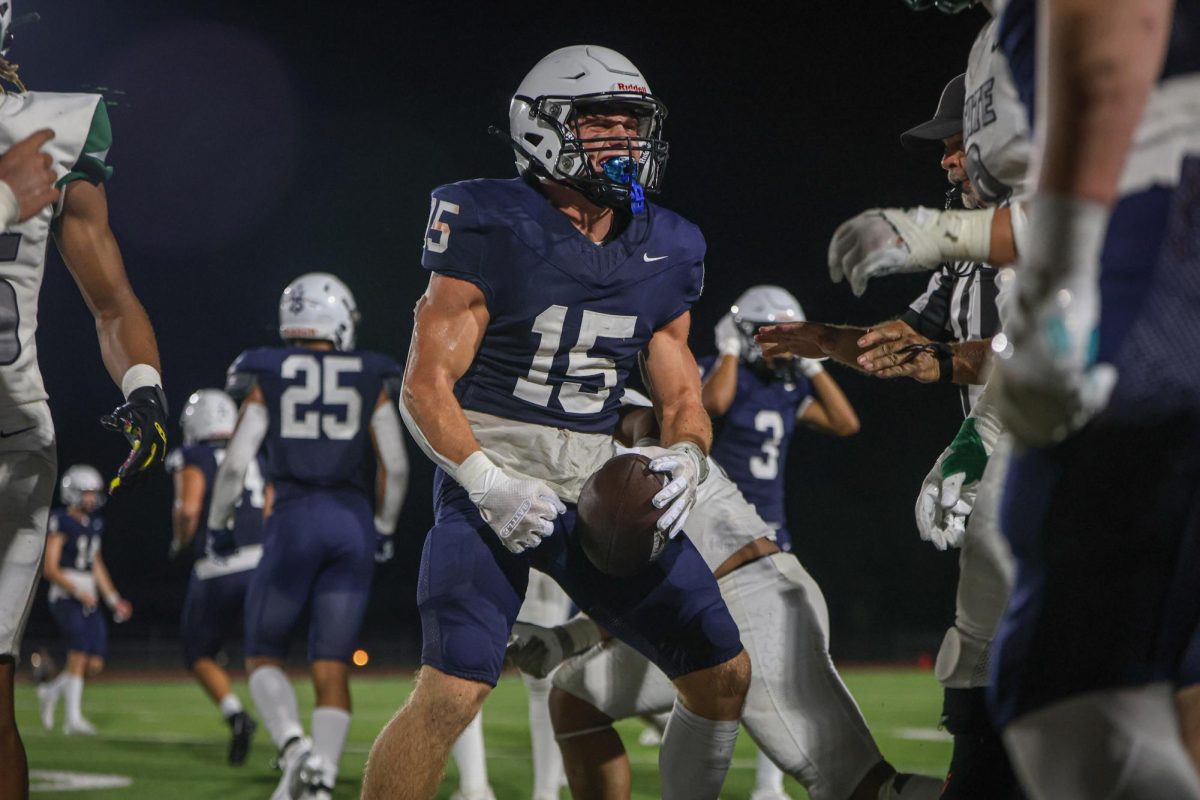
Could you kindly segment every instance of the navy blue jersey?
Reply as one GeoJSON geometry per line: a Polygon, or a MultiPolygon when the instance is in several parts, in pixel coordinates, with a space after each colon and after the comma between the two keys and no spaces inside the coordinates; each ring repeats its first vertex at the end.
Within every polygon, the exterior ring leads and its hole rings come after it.
{"type": "Polygon", "coordinates": [[[50,513],[48,529],[50,534],[58,534],[64,537],[63,546],[60,557],[60,567],[90,573],[96,556],[100,549],[104,526],[103,519],[95,515],[88,517],[86,523],[81,523],[69,514],[65,507],[54,508],[50,513]]]}
{"type": "Polygon", "coordinates": [[[705,242],[697,227],[670,211],[649,204],[645,215],[635,215],[620,236],[599,247],[582,234],[533,187],[521,179],[468,181],[439,187],[434,192],[422,259],[424,269],[470,282],[484,293],[490,317],[486,332],[474,362],[455,388],[461,406],[506,418],[583,432],[610,432],[614,427],[625,380],[653,333],[690,309],[702,291],[705,242]]]}
{"type": "Polygon", "coordinates": [[[231,380],[251,378],[261,390],[270,419],[266,443],[266,479],[274,485],[277,497],[281,500],[307,488],[354,489],[372,499],[374,482],[374,455],[369,433],[370,420],[381,392],[402,374],[399,365],[389,357],[369,351],[345,352],[323,351],[300,347],[257,348],[242,353],[230,368],[231,380]]]}
{"type": "MultiPolygon", "coordinates": [[[[808,379],[798,375],[795,383],[764,376],[739,362],[735,397],[726,414],[714,422],[714,441],[711,454],[767,523],[777,527],[785,524],[784,472],[788,447],[795,430],[797,413],[802,403],[812,394],[808,379]]],[[[699,361],[702,371],[707,372],[717,360],[707,356],[699,361]]]]}
{"type": "MultiPolygon", "coordinates": [[[[263,517],[266,483],[265,476],[265,463],[260,453],[249,465],[245,474],[243,491],[235,505],[234,528],[235,541],[239,547],[262,544],[263,517]]],[[[216,472],[225,457],[224,444],[209,442],[199,442],[179,447],[168,456],[165,466],[168,472],[175,473],[187,466],[194,466],[202,472],[205,482],[203,503],[199,519],[202,525],[207,521],[216,472]]],[[[204,556],[207,543],[204,536],[194,536],[192,547],[196,558],[204,556]]]]}

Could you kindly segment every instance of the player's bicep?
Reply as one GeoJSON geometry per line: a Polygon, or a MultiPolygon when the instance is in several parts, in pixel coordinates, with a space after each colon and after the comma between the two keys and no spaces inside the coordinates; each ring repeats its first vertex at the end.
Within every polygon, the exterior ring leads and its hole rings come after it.
{"type": "Polygon", "coordinates": [[[67,186],[63,212],[55,222],[54,235],[61,254],[90,309],[99,317],[130,302],[137,302],[127,277],[116,240],[109,225],[107,202],[104,187],[85,181],[74,181],[67,186]]]}
{"type": "Polygon", "coordinates": [[[50,532],[47,538],[44,559],[43,573],[48,577],[56,573],[59,569],[62,551],[66,535],[58,532],[50,532]]]}
{"type": "Polygon", "coordinates": [[[416,307],[414,328],[404,380],[422,382],[430,380],[455,382],[468,370],[482,342],[489,318],[485,296],[480,288],[471,282],[435,273],[416,307]]]}

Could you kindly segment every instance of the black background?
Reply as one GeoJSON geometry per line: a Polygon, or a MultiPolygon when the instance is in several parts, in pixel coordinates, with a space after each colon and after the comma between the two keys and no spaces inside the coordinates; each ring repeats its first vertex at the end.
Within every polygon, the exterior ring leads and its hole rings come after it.
{"type": "MultiPolygon", "coordinates": [[[[114,131],[109,213],[133,283],[156,327],[173,419],[191,390],[221,384],[226,366],[243,348],[275,342],[278,294],[289,279],[312,269],[335,272],[354,290],[363,316],[359,344],[404,358],[411,327],[411,310],[427,279],[418,261],[432,187],[454,180],[513,175],[510,154],[484,131],[489,124],[506,124],[508,100],[527,70],[551,49],[593,42],[619,50],[635,62],[670,110],[665,131],[672,153],[659,202],[698,222],[709,243],[705,294],[694,312],[693,349],[712,353],[712,327],[741,291],[754,283],[781,283],[799,296],[810,319],[867,324],[897,315],[923,288],[925,275],[877,281],[862,300],[829,280],[824,258],[829,236],[840,221],[872,205],[940,205],[946,184],[935,158],[914,158],[898,146],[899,131],[932,115],[943,83],[964,69],[972,38],[985,19],[982,10],[954,17],[909,12],[898,0],[814,0],[791,4],[740,3],[702,12],[699,4],[346,3],[17,1],[16,13],[38,10],[41,22],[18,30],[11,56],[31,90],[105,91],[114,131]]],[[[848,441],[798,433],[788,460],[790,526],[799,556],[824,589],[832,612],[834,655],[894,659],[933,649],[953,612],[954,557],[919,541],[912,517],[913,500],[923,476],[962,420],[955,391],[946,386],[872,380],[836,366],[832,370],[862,417],[863,431],[848,441]]],[[[56,252],[48,260],[40,312],[39,355],[59,434],[59,468],[83,460],[110,474],[124,453],[122,440],[102,431],[95,420],[121,399],[101,366],[91,317],[56,252]]],[[[139,491],[111,500],[105,555],[118,586],[135,606],[135,619],[112,632],[116,640],[164,642],[174,636],[189,568],[169,561],[171,480],[160,474],[139,491]]],[[[430,521],[430,465],[410,441],[413,474],[393,561],[378,570],[363,639],[407,655],[420,630],[413,599],[421,546],[430,521]]],[[[43,601],[38,603],[29,634],[35,642],[55,635],[43,601]]]]}

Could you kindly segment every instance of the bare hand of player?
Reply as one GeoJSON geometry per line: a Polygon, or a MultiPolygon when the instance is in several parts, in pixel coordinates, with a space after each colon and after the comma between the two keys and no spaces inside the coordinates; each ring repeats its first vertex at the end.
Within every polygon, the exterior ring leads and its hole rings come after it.
{"type": "Polygon", "coordinates": [[[133,610],[131,604],[128,600],[122,599],[116,603],[112,609],[112,614],[114,623],[119,624],[124,623],[132,617],[133,610]]]}
{"type": "Polygon", "coordinates": [[[836,344],[836,336],[830,328],[824,324],[804,321],[759,327],[755,337],[762,347],[764,355],[787,358],[794,357],[817,359],[826,357],[832,353],[836,344]]]}
{"type": "Polygon", "coordinates": [[[866,373],[882,378],[910,377],[921,382],[936,382],[940,376],[940,366],[934,354],[920,348],[933,343],[929,339],[916,333],[903,322],[894,321],[872,329],[857,340],[857,346],[865,350],[857,359],[858,366],[866,373]]]}
{"type": "Polygon", "coordinates": [[[55,135],[51,129],[42,129],[12,146],[0,159],[0,180],[7,184],[15,196],[18,206],[17,222],[23,222],[36,214],[58,198],[59,193],[54,185],[58,177],[52,169],[53,158],[40,150],[55,135]]]}

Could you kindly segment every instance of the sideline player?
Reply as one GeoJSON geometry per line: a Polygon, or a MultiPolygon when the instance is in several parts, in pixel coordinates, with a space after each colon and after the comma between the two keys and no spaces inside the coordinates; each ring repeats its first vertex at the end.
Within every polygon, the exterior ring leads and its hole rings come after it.
{"type": "Polygon", "coordinates": [[[1002,415],[1023,449],[1013,458],[1005,494],[1005,530],[1018,562],[1017,581],[997,642],[995,710],[1021,781],[1032,797],[1060,800],[1101,796],[1150,800],[1200,797],[1200,780],[1182,742],[1174,692],[1187,642],[1200,616],[1196,577],[1200,570],[1200,390],[1195,360],[1200,336],[1200,91],[1200,5],[1194,0],[1138,0],[1110,5],[1064,0],[1012,0],[1001,16],[999,40],[1037,132],[1037,190],[1029,205],[1028,245],[1023,248],[1009,333],[1012,347],[999,353],[1002,415]]]}
{"type": "Polygon", "coordinates": [[[224,544],[210,540],[205,528],[215,476],[237,421],[237,407],[229,396],[219,389],[200,389],[190,396],[179,419],[185,444],[168,455],[165,469],[174,476],[175,497],[172,516],[173,533],[171,551],[175,555],[191,547],[195,559],[184,602],[181,627],[185,666],[191,671],[231,729],[228,762],[236,766],[244,762],[257,725],[233,691],[228,673],[214,660],[223,645],[241,630],[246,591],[253,571],[261,557],[263,518],[269,503],[261,456],[254,459],[247,466],[242,494],[237,502],[233,534],[224,544]]]}
{"type": "Polygon", "coordinates": [[[736,483],[739,490],[776,532],[776,543],[785,551],[791,551],[791,539],[785,520],[784,475],[788,448],[797,423],[840,437],[853,436],[860,428],[858,417],[842,391],[818,359],[775,358],[764,354],[753,336],[760,326],[806,319],[797,299],[779,286],[761,285],[746,290],[716,326],[715,337],[718,356],[699,360],[705,375],[702,390],[703,405],[715,422],[712,457],[736,483]]]}
{"type": "MultiPolygon", "coordinates": [[[[937,779],[896,773],[879,752],[853,698],[843,684],[828,654],[828,614],[821,590],[796,559],[782,553],[773,541],[773,531],[714,460],[709,478],[699,489],[689,524],[689,537],[714,573],[755,666],[741,721],[764,754],[803,784],[814,800],[879,800],[938,797],[943,783],[937,779]]],[[[593,622],[581,616],[555,630],[520,624],[511,653],[516,664],[541,676],[577,652],[554,672],[551,705],[555,725],[575,797],[629,797],[629,764],[620,738],[612,727],[614,720],[666,711],[674,701],[675,689],[663,673],[628,645],[612,638],[595,647],[602,635],[593,622]]],[[[653,445],[657,425],[647,400],[626,389],[618,439],[625,444],[653,445]]]]}
{"type": "MultiPolygon", "coordinates": [[[[129,284],[118,247],[109,225],[104,183],[111,172],[105,162],[112,139],[106,108],[100,95],[28,92],[17,76],[17,69],[0,51],[0,78],[18,90],[0,95],[0,151],[37,145],[50,159],[55,178],[55,201],[39,208],[45,192],[35,189],[32,201],[18,197],[20,223],[8,225],[0,240],[0,433],[0,550],[0,763],[10,766],[0,772],[0,796],[22,798],[28,791],[27,762],[13,712],[13,679],[20,641],[39,577],[49,509],[57,476],[53,425],[37,361],[35,335],[46,245],[52,235],[95,320],[103,362],[128,401],[107,419],[131,439],[132,449],[111,485],[117,490],[163,460],[165,453],[166,402],[162,393],[157,346],[149,319],[129,284]],[[52,124],[55,138],[46,141],[45,130],[52,124]]],[[[10,1],[0,6],[0,41],[6,41],[14,7],[10,1]]],[[[13,193],[26,194],[14,176],[13,193]]]]}
{"type": "Polygon", "coordinates": [[[98,513],[105,500],[105,485],[100,473],[90,465],[78,464],[68,468],[61,479],[60,494],[64,507],[51,511],[44,563],[44,576],[51,584],[48,597],[53,617],[67,644],[67,658],[64,670],[53,680],[40,685],[37,690],[43,725],[48,730],[52,729],[58,700],[65,697],[64,734],[94,736],[97,729],[82,715],[81,702],[85,679],[97,676],[103,669],[107,648],[107,624],[98,609],[98,598],[109,608],[116,623],[125,622],[132,614],[132,605],[121,597],[112,581],[101,554],[104,523],[98,513]]]}
{"type": "Polygon", "coordinates": [[[262,558],[251,579],[245,602],[246,656],[251,694],[278,751],[283,774],[272,800],[327,800],[332,793],[351,719],[348,668],[366,606],[375,563],[390,557],[394,532],[407,487],[408,465],[396,403],[400,366],[384,354],[354,350],[358,311],[351,291],[336,277],[326,273],[308,273],[292,281],[284,290],[279,308],[281,346],[244,351],[230,368],[229,393],[244,397],[240,417],[214,481],[208,524],[213,539],[228,538],[246,482],[246,472],[262,446],[266,449],[267,477],[274,490],[273,508],[265,526],[262,558]],[[305,736],[293,689],[282,669],[292,633],[306,607],[311,609],[307,648],[316,698],[310,738],[305,736]],[[371,470],[373,451],[378,470],[371,470]]]}
{"type": "Polygon", "coordinates": [[[366,765],[365,798],[430,798],[437,789],[450,745],[477,712],[499,675],[507,640],[533,566],[552,576],[598,622],[652,659],[673,679],[680,693],[659,754],[665,798],[716,798],[731,758],[751,666],[706,564],[686,538],[677,536],[706,472],[711,426],[700,402],[698,369],[686,343],[691,307],[701,292],[705,243],[694,225],[644,199],[658,187],[668,147],[661,134],[665,110],[635,66],[614,50],[589,45],[561,49],[542,59],[523,80],[510,106],[510,132],[521,178],[462,182],[434,190],[422,266],[434,273],[418,305],[401,406],[410,431],[437,465],[434,526],[425,542],[418,593],[424,640],[420,677],[406,704],[378,736],[366,765]],[[653,449],[651,468],[671,477],[655,503],[664,510],[658,528],[671,539],[659,561],[636,580],[614,581],[595,570],[574,538],[574,504],[584,480],[613,454],[612,432],[625,379],[643,349],[667,448],[653,449]]]}

